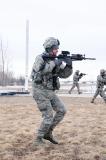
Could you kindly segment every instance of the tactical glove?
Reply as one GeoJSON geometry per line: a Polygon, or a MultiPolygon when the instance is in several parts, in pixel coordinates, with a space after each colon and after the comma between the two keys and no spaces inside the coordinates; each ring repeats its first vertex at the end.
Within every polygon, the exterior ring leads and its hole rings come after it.
{"type": "Polygon", "coordinates": [[[61,69],[64,69],[66,66],[66,62],[62,61],[62,64],[60,66],[61,69]]]}
{"type": "Polygon", "coordinates": [[[60,66],[62,64],[62,60],[61,59],[57,59],[56,57],[55,61],[54,61],[56,66],[60,66]]]}

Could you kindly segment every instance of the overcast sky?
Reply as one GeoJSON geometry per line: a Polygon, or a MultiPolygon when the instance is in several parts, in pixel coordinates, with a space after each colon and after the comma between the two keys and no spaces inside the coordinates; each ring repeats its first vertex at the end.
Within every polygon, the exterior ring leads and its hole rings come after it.
{"type": "MultiPolygon", "coordinates": [[[[68,50],[73,54],[77,53],[80,54],[84,54],[88,57],[95,57],[97,61],[88,61],[74,62],[73,67],[74,71],[77,69],[88,74],[83,80],[96,80],[96,77],[102,67],[106,69],[106,0],[0,0],[0,38],[3,42],[4,48],[8,45],[7,53],[7,57],[9,57],[9,65],[15,76],[21,75],[25,75],[25,55],[26,49],[25,45],[26,37],[26,20],[29,19],[29,77],[30,75],[31,69],[35,59],[36,55],[41,54],[44,50],[42,45],[47,37],[55,37],[59,39],[61,44],[60,46],[60,50],[68,50]]],[[[72,80],[72,75],[69,79],[72,80]]]]}

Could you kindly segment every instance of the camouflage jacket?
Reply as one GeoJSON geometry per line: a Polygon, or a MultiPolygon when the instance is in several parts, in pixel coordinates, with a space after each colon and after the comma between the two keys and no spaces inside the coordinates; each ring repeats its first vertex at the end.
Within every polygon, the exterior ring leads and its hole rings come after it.
{"type": "Polygon", "coordinates": [[[33,86],[38,87],[43,87],[51,90],[55,90],[60,88],[60,85],[59,78],[65,78],[69,77],[72,73],[72,68],[70,68],[67,64],[66,67],[63,69],[58,68],[60,67],[56,67],[54,60],[48,60],[44,61],[43,57],[42,59],[42,55],[43,54],[39,55],[35,58],[35,61],[33,65],[31,75],[32,81],[35,85],[33,86]],[[54,73],[54,69],[55,67],[55,71],[54,73]]]}
{"type": "Polygon", "coordinates": [[[101,76],[102,75],[98,75],[97,78],[97,88],[103,88],[106,83],[106,78],[101,76]]]}
{"type": "Polygon", "coordinates": [[[78,82],[81,77],[80,75],[75,73],[73,77],[73,83],[78,83],[78,82]]]}

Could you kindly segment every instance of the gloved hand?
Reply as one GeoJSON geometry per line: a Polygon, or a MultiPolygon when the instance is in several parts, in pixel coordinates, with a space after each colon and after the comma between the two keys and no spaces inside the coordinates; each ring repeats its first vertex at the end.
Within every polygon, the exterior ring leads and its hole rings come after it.
{"type": "Polygon", "coordinates": [[[66,62],[62,61],[62,64],[60,66],[61,69],[64,69],[66,66],[66,62]]]}
{"type": "Polygon", "coordinates": [[[56,66],[60,66],[62,64],[62,60],[57,58],[56,57],[55,61],[54,61],[56,66]]]}
{"type": "Polygon", "coordinates": [[[67,65],[72,66],[72,60],[68,57],[64,59],[66,60],[65,61],[67,65]]]}

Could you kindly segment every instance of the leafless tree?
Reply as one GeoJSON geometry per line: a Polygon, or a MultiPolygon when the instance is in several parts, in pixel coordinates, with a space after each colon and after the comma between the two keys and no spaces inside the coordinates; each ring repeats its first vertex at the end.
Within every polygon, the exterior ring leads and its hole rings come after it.
{"type": "Polygon", "coordinates": [[[3,42],[4,41],[0,40],[0,85],[2,86],[9,85],[13,85],[15,84],[20,85],[24,85],[25,81],[25,78],[24,77],[20,75],[20,76],[19,78],[15,78],[12,71],[11,72],[10,65],[10,58],[9,60],[10,54],[8,57],[7,52],[8,45],[6,45],[6,48],[3,44],[3,42]]]}
{"type": "Polygon", "coordinates": [[[0,53],[1,57],[1,63],[0,67],[1,75],[0,73],[1,77],[0,76],[1,80],[1,85],[3,85],[3,87],[6,83],[6,76],[4,75],[6,75],[5,71],[6,63],[6,58],[7,46],[5,47],[4,48],[3,43],[1,39],[0,42],[0,51],[1,55],[0,53]]]}

